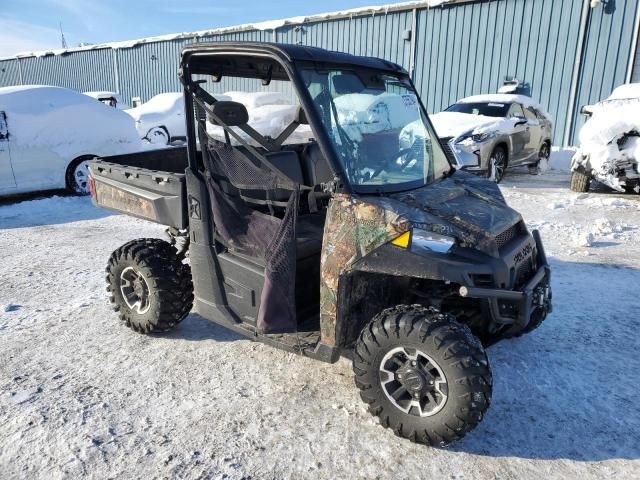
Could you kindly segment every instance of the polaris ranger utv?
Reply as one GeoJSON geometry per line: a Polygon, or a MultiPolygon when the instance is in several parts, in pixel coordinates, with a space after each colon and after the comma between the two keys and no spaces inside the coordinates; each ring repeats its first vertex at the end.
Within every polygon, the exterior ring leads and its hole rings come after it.
{"type": "Polygon", "coordinates": [[[167,225],[171,243],[156,239],[135,239],[116,250],[108,261],[107,280],[112,304],[125,324],[143,334],[173,329],[193,309],[202,316],[257,341],[326,362],[336,362],[342,354],[352,357],[356,385],[372,414],[399,436],[430,445],[445,445],[462,437],[480,422],[491,400],[492,374],[483,346],[531,331],[541,324],[551,309],[550,272],[538,231],[529,232],[519,214],[507,206],[496,184],[455,169],[442,148],[407,71],[391,62],[299,46],[259,43],[197,43],[184,48],[179,73],[184,89],[187,147],[98,159],[90,164],[91,190],[96,205],[167,225]],[[272,106],[266,122],[259,122],[258,108],[250,116],[246,104],[215,98],[215,90],[240,84],[245,88],[288,91],[298,104],[272,106]],[[279,133],[263,129],[285,118],[290,115],[279,133]]]}

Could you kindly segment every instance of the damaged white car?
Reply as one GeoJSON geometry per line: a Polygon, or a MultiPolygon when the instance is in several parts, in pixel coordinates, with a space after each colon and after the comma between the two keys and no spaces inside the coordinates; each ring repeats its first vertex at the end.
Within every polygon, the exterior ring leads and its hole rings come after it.
{"type": "Polygon", "coordinates": [[[640,83],[623,85],[615,89],[609,98],[596,104],[583,107],[581,112],[590,117],[582,128],[579,135],[580,145],[572,160],[570,189],[577,192],[587,192],[593,179],[621,192],[631,192],[640,193],[640,83]]]}

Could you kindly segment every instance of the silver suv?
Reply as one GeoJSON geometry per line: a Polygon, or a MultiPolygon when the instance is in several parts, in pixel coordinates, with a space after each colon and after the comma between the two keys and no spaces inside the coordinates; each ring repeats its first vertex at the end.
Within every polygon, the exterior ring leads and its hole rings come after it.
{"type": "Polygon", "coordinates": [[[537,173],[540,161],[549,158],[553,125],[551,119],[544,109],[529,97],[523,95],[501,94],[490,94],[467,97],[450,106],[444,111],[430,117],[443,145],[456,160],[458,168],[484,175],[497,182],[501,181],[507,168],[513,166],[529,165],[531,173],[537,173]]]}

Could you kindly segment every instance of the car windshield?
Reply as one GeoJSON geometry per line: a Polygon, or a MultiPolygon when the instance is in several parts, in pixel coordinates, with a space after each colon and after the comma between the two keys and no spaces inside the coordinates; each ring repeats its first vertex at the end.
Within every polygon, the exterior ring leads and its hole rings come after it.
{"type": "Polygon", "coordinates": [[[502,118],[506,116],[511,105],[509,103],[489,102],[472,102],[474,103],[460,102],[452,105],[445,110],[448,112],[456,112],[477,115],[482,115],[492,117],[498,117],[502,118]]]}
{"type": "Polygon", "coordinates": [[[304,69],[301,73],[306,86],[333,145],[349,182],[356,190],[366,192],[390,192],[411,189],[428,184],[446,175],[452,168],[440,145],[432,127],[422,109],[412,86],[406,77],[389,75],[378,71],[356,71],[304,69]]]}

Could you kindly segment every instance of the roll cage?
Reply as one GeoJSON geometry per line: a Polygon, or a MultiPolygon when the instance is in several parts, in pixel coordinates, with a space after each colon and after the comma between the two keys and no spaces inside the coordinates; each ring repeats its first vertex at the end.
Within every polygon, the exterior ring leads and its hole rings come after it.
{"type": "MultiPolygon", "coordinates": [[[[269,85],[272,80],[290,81],[299,100],[305,119],[312,131],[315,139],[334,174],[336,180],[332,188],[334,192],[347,193],[368,193],[356,191],[350,182],[324,124],[309,92],[305,87],[300,71],[305,68],[327,69],[336,68],[355,71],[364,70],[399,76],[408,81],[411,87],[415,90],[415,86],[404,68],[391,62],[381,59],[357,56],[310,47],[295,45],[267,43],[235,42],[217,42],[213,43],[199,43],[184,48],[179,71],[179,76],[184,87],[185,111],[190,112],[197,111],[198,106],[208,93],[198,85],[203,82],[193,79],[197,75],[209,75],[215,84],[225,77],[251,78],[261,80],[263,85],[269,85]]],[[[198,155],[196,149],[196,140],[198,136],[195,115],[187,115],[186,124],[189,166],[193,169],[198,169],[198,155]]],[[[245,132],[259,144],[268,150],[273,139],[257,136],[242,128],[245,132]]],[[[418,104],[426,120],[430,122],[422,101],[417,96],[418,104]]],[[[287,136],[288,131],[283,131],[281,137],[287,136]]],[[[274,139],[281,144],[284,138],[274,139]]],[[[209,102],[213,98],[209,94],[209,102]]],[[[451,165],[451,159],[447,157],[451,165]]]]}

